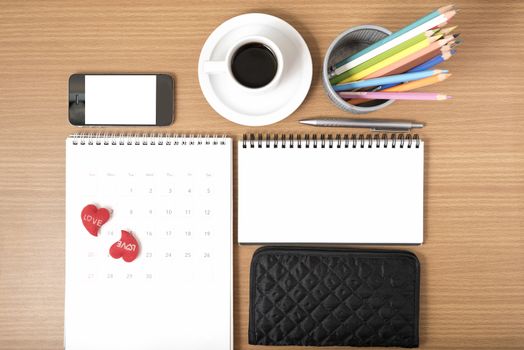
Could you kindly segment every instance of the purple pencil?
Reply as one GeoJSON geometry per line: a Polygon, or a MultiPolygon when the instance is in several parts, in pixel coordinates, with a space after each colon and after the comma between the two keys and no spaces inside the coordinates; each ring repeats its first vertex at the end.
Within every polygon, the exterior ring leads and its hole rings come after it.
{"type": "Polygon", "coordinates": [[[339,95],[344,99],[350,99],[357,98],[362,99],[399,100],[443,100],[450,99],[451,96],[443,94],[438,93],[416,92],[382,92],[339,92],[339,95]]]}

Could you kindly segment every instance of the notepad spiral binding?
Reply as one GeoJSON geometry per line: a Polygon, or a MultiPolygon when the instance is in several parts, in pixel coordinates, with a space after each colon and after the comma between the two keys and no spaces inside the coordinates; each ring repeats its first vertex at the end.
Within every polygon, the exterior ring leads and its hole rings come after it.
{"type": "Polygon", "coordinates": [[[226,135],[192,135],[161,133],[137,133],[131,134],[127,133],[80,133],[71,135],[73,145],[169,145],[226,145],[226,135]]]}
{"type": "Polygon", "coordinates": [[[401,148],[419,148],[421,142],[418,134],[393,134],[389,135],[385,133],[381,135],[377,134],[351,134],[337,135],[325,134],[307,134],[303,135],[285,134],[264,135],[259,133],[256,137],[255,134],[243,134],[242,147],[245,148],[303,148],[385,148],[389,147],[394,148],[398,147],[401,148]]]}

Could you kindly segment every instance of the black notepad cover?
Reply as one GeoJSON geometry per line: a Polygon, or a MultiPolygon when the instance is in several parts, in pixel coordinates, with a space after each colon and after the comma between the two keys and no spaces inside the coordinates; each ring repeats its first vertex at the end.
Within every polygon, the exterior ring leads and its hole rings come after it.
{"type": "Polygon", "coordinates": [[[408,251],[329,248],[321,249],[305,248],[265,247],[256,250],[251,264],[250,281],[249,342],[254,345],[354,346],[379,346],[418,347],[419,289],[419,263],[417,257],[408,251]]]}

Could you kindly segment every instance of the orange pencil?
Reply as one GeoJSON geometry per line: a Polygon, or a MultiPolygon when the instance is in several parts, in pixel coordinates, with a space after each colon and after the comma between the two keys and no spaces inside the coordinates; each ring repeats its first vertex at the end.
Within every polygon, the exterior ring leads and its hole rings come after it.
{"type": "MultiPolygon", "coordinates": [[[[386,89],[379,91],[382,92],[404,92],[409,91],[430,85],[440,82],[445,80],[452,75],[443,73],[436,75],[430,77],[417,80],[402,84],[386,89]]],[[[348,102],[353,105],[357,105],[369,101],[369,99],[352,99],[348,102]]]]}
{"type": "Polygon", "coordinates": [[[452,75],[449,73],[443,73],[437,75],[426,78],[421,79],[402,84],[386,89],[382,90],[382,92],[404,92],[409,91],[437,83],[445,80],[452,75]]]}

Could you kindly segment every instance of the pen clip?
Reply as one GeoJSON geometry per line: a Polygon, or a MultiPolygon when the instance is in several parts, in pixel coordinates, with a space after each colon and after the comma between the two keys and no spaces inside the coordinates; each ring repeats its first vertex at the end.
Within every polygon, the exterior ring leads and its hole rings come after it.
{"type": "Polygon", "coordinates": [[[407,132],[411,131],[411,128],[383,128],[377,127],[379,128],[371,128],[371,131],[376,131],[381,132],[379,131],[392,132],[407,132]]]}

